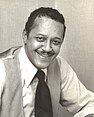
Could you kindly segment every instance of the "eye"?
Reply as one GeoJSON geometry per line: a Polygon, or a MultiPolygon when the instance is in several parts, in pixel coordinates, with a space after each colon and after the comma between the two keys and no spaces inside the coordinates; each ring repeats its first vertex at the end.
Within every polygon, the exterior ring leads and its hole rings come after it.
{"type": "Polygon", "coordinates": [[[44,37],[36,37],[36,40],[39,42],[43,42],[47,39],[44,37]]]}
{"type": "Polygon", "coordinates": [[[57,45],[61,45],[62,42],[59,40],[53,40],[52,43],[57,46],[57,45]]]}

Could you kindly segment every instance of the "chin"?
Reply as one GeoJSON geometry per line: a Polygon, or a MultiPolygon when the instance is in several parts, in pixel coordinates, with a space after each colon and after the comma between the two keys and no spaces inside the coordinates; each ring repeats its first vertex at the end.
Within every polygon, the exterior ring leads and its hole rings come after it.
{"type": "Polygon", "coordinates": [[[39,69],[44,69],[48,67],[49,65],[50,64],[46,64],[40,63],[41,64],[37,64],[36,67],[39,69]]]}

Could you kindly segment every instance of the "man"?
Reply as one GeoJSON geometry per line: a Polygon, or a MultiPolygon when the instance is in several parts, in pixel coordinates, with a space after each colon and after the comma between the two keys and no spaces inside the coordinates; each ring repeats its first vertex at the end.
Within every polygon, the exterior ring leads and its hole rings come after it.
{"type": "Polygon", "coordinates": [[[94,94],[85,88],[83,84],[79,81],[75,73],[65,60],[58,56],[61,46],[63,42],[66,28],[65,23],[65,21],[63,15],[59,13],[56,9],[48,8],[40,7],[42,8],[37,9],[31,13],[26,23],[25,28],[23,32],[23,40],[24,44],[23,47],[15,47],[8,50],[7,51],[0,54],[0,109],[0,117],[59,117],[58,114],[58,107],[59,103],[64,107],[76,117],[83,117],[87,116],[89,117],[93,117],[94,113],[94,94]],[[39,82],[43,82],[42,83],[40,87],[47,87],[49,94],[46,94],[46,90],[41,92],[45,97],[40,96],[40,94],[41,90],[37,95],[39,84],[39,82]],[[44,75],[41,75],[37,76],[39,70],[45,73],[45,79],[44,77],[45,82],[40,80],[38,77],[42,77],[44,75]],[[43,109],[37,110],[37,103],[40,102],[38,109],[43,105],[43,109]],[[36,96],[38,95],[39,97],[38,102],[36,96]],[[43,84],[46,82],[46,86],[43,86],[42,85],[43,84]],[[52,114],[50,114],[46,116],[46,112],[52,114]],[[45,115],[40,115],[42,111],[45,115]],[[45,100],[44,103],[40,101],[44,100],[45,100]],[[48,102],[49,104],[51,106],[48,106],[48,102]],[[46,110],[45,108],[44,106],[46,106],[46,110]]]}

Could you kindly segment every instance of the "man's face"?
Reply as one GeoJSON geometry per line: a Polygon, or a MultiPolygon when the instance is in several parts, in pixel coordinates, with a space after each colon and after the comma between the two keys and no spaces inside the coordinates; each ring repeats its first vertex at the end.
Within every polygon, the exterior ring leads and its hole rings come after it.
{"type": "Polygon", "coordinates": [[[24,35],[24,40],[26,53],[29,59],[36,68],[41,69],[47,68],[52,61],[58,54],[60,50],[60,49],[63,39],[64,26],[60,22],[56,22],[56,21],[46,17],[41,16],[43,17],[38,18],[40,17],[38,17],[36,18],[33,25],[31,30],[27,38],[27,35],[24,35]]]}

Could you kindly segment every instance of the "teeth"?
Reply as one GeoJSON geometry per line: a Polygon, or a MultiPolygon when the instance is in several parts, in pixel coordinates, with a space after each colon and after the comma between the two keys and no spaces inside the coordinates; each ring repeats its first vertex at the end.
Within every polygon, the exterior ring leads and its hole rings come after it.
{"type": "Polygon", "coordinates": [[[43,53],[45,54],[37,52],[40,56],[45,57],[50,57],[51,55],[52,54],[43,53]]]}
{"type": "Polygon", "coordinates": [[[45,54],[38,54],[41,56],[45,57],[49,57],[49,55],[45,54]]]}

